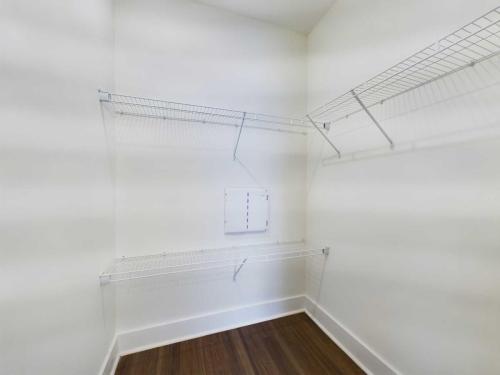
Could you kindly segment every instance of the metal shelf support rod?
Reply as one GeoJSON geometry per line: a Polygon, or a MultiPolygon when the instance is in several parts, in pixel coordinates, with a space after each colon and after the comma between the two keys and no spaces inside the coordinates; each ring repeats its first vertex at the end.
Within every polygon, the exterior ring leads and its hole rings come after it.
{"type": "Polygon", "coordinates": [[[330,145],[335,151],[337,154],[339,158],[341,158],[341,154],[339,150],[333,143],[323,132],[316,124],[309,115],[305,115],[308,119],[321,135],[330,145]]]}
{"type": "Polygon", "coordinates": [[[245,264],[247,262],[248,258],[245,258],[237,268],[235,266],[235,270],[233,276],[233,281],[236,282],[236,280],[237,276],[245,264]]]}
{"type": "Polygon", "coordinates": [[[244,112],[238,135],[236,143],[234,148],[233,155],[233,161],[236,161],[236,158],[237,150],[240,140],[242,132],[246,117],[246,112],[244,112]]]}
{"type": "Polygon", "coordinates": [[[389,143],[392,149],[393,146],[394,148],[394,143],[392,140],[381,126],[379,123],[370,111],[361,100],[355,92],[353,89],[351,92],[354,97],[361,107],[370,118],[389,143]]]}

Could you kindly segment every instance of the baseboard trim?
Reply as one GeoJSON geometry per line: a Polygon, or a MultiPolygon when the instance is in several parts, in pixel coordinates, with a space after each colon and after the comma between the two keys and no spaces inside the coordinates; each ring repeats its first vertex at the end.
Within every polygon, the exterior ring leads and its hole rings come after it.
{"type": "Polygon", "coordinates": [[[111,343],[100,370],[99,375],[114,375],[119,359],[118,340],[116,334],[111,343]]]}
{"type": "Polygon", "coordinates": [[[229,309],[167,322],[162,324],[119,333],[117,337],[120,356],[126,355],[157,347],[208,335],[285,316],[298,313],[304,311],[305,296],[301,295],[281,299],[229,309]]]}
{"type": "Polygon", "coordinates": [[[400,375],[400,373],[384,359],[347,328],[332,316],[321,306],[305,295],[300,295],[233,308],[171,321],[156,325],[118,333],[113,341],[103,364],[101,375],[111,375],[115,373],[120,357],[130,354],[208,335],[286,316],[304,312],[361,368],[369,375],[400,375]]]}
{"type": "Polygon", "coordinates": [[[309,297],[305,296],[305,312],[346,354],[364,371],[370,375],[400,375],[400,372],[398,371],[377,353],[346,327],[332,316],[321,306],[313,301],[309,297]]]}

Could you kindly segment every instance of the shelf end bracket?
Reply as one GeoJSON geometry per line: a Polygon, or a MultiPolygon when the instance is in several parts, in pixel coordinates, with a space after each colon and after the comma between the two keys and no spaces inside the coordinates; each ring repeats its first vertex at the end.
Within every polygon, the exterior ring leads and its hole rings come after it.
{"type": "Polygon", "coordinates": [[[104,274],[99,276],[100,285],[103,286],[108,284],[111,283],[111,276],[109,275],[104,274]]]}
{"type": "Polygon", "coordinates": [[[355,92],[354,90],[351,90],[351,92],[354,97],[363,110],[370,118],[377,127],[379,130],[389,143],[391,148],[395,147],[394,146],[394,143],[373,115],[355,92]]]}
{"type": "Polygon", "coordinates": [[[111,93],[104,91],[99,89],[98,92],[98,97],[100,102],[110,102],[111,100],[111,93]]]}
{"type": "Polygon", "coordinates": [[[339,150],[333,143],[323,132],[313,120],[309,115],[306,115],[307,118],[315,128],[320,134],[330,145],[335,151],[337,154],[339,158],[341,158],[341,154],[339,150]]]}
{"type": "Polygon", "coordinates": [[[233,161],[237,161],[236,160],[237,151],[241,136],[242,132],[246,117],[246,112],[243,112],[243,115],[241,125],[240,124],[237,140],[234,148],[233,155],[233,161]]]}

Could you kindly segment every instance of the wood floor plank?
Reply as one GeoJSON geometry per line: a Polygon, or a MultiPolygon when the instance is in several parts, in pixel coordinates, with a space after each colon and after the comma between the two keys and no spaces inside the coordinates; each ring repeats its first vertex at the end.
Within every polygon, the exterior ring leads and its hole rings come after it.
{"type": "Polygon", "coordinates": [[[351,358],[330,339],[311,319],[306,316],[301,318],[304,326],[303,331],[309,331],[309,337],[314,338],[314,343],[311,343],[316,349],[321,351],[330,357],[333,358],[336,366],[342,374],[355,374],[360,375],[364,373],[351,358]]]}
{"type": "Polygon", "coordinates": [[[125,375],[134,375],[138,374],[149,375],[157,375],[158,358],[159,348],[149,350],[137,353],[121,358],[117,367],[116,374],[125,375]],[[124,359],[123,364],[122,359],[124,359]]]}
{"type": "Polygon", "coordinates": [[[271,354],[264,343],[264,340],[268,337],[267,332],[269,330],[263,329],[260,333],[254,329],[256,327],[250,326],[239,328],[240,334],[246,350],[251,361],[255,373],[261,375],[270,375],[279,374],[279,367],[275,362],[271,354]]]}
{"type": "Polygon", "coordinates": [[[282,374],[287,375],[360,375],[365,374],[305,313],[290,316],[211,335],[121,357],[115,375],[278,375],[282,374]]]}
{"type": "MultiPolygon", "coordinates": [[[[171,375],[177,374],[181,372],[181,361],[182,357],[181,352],[181,347],[183,343],[174,344],[158,348],[158,362],[156,367],[157,369],[156,375],[160,374],[171,375]]],[[[188,374],[191,372],[184,372],[188,374]]]]}
{"type": "Polygon", "coordinates": [[[231,338],[231,342],[234,347],[237,354],[241,363],[244,368],[246,373],[250,375],[256,375],[252,362],[248,354],[240,334],[239,330],[230,330],[229,334],[231,338]]]}
{"type": "Polygon", "coordinates": [[[195,375],[203,375],[207,374],[202,350],[201,342],[198,340],[188,340],[180,343],[180,368],[178,374],[195,375]]]}
{"type": "Polygon", "coordinates": [[[285,328],[280,330],[279,339],[282,343],[282,345],[287,347],[298,363],[303,374],[320,374],[339,375],[334,361],[330,361],[322,355],[322,353],[315,350],[309,345],[311,340],[308,340],[307,335],[303,335],[291,326],[285,328]]]}

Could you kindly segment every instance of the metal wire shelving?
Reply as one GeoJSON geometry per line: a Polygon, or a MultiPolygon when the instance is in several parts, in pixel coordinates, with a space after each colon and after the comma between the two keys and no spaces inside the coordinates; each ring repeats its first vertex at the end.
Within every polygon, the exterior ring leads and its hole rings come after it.
{"type": "Polygon", "coordinates": [[[283,243],[264,244],[199,250],[183,252],[173,252],[133,257],[123,257],[115,260],[99,277],[102,284],[180,273],[227,268],[234,267],[233,278],[235,281],[244,264],[281,261],[317,256],[327,256],[330,248],[310,248],[303,242],[287,242],[283,243]]]}
{"type": "Polygon", "coordinates": [[[207,124],[240,128],[245,121],[245,128],[253,128],[266,130],[292,132],[305,134],[307,130],[311,128],[310,124],[304,119],[297,119],[264,114],[247,112],[229,109],[203,106],[175,102],[156,99],[139,97],[110,93],[105,91],[99,90],[99,98],[101,103],[109,104],[114,113],[121,115],[136,116],[190,123],[207,124]]]}
{"type": "Polygon", "coordinates": [[[370,111],[370,108],[403,94],[482,62],[500,54],[500,6],[489,12],[441,39],[437,42],[423,49],[372,78],[310,112],[308,116],[310,121],[330,144],[340,158],[342,153],[325,134],[325,130],[316,125],[320,123],[331,125],[360,112],[365,112],[370,118],[391,146],[393,146],[393,141],[370,111]]]}

